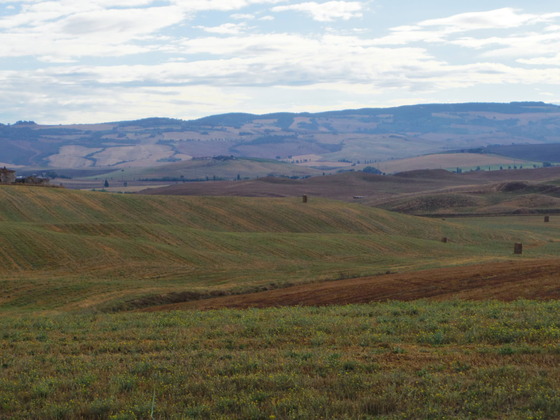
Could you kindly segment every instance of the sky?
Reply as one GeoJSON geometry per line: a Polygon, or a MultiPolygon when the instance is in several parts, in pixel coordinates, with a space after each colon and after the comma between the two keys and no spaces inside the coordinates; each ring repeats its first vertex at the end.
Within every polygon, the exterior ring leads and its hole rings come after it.
{"type": "Polygon", "coordinates": [[[442,0],[69,0],[49,1],[29,0],[0,0],[0,124],[29,119],[44,124],[97,123],[156,117],[190,119],[230,112],[266,113],[275,112],[305,112],[432,103],[536,101],[560,104],[560,4],[558,0],[518,1],[483,0],[456,1],[442,0]]]}

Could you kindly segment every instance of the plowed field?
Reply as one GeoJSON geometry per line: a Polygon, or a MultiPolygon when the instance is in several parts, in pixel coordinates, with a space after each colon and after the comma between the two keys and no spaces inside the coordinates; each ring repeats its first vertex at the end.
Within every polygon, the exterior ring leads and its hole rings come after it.
{"type": "Polygon", "coordinates": [[[540,300],[560,298],[560,259],[549,259],[545,260],[513,261],[421,271],[408,273],[400,273],[303,285],[243,295],[228,296],[148,308],[143,311],[159,311],[196,309],[239,308],[285,306],[335,305],[400,300],[433,299],[437,300],[454,299],[465,299],[474,300],[493,299],[507,301],[519,299],[535,299],[540,300]]]}

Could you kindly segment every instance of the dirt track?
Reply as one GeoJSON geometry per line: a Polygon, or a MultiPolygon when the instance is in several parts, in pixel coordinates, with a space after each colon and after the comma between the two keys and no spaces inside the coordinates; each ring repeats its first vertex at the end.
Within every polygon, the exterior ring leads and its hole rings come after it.
{"type": "Polygon", "coordinates": [[[310,284],[250,294],[229,296],[147,308],[143,311],[160,311],[202,309],[263,307],[300,305],[304,306],[361,303],[397,300],[435,299],[439,300],[452,299],[470,299],[474,300],[493,299],[508,301],[522,298],[527,299],[560,299],[560,258],[546,260],[526,260],[502,262],[490,264],[456,267],[408,273],[402,273],[310,284]]]}

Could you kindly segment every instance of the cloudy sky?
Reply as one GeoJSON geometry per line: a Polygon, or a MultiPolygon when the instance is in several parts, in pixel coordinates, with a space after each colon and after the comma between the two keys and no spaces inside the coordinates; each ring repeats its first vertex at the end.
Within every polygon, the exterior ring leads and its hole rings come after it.
{"type": "Polygon", "coordinates": [[[189,119],[226,112],[315,111],[442,102],[503,102],[529,100],[560,104],[560,5],[557,0],[519,1],[481,0],[458,1],[442,0],[227,0],[0,0],[0,124],[26,120],[52,124],[116,121],[156,116],[189,119]]]}

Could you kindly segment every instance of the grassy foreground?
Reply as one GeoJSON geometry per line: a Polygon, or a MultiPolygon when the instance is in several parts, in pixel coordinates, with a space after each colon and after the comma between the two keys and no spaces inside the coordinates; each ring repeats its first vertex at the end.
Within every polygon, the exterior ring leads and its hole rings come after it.
{"type": "Polygon", "coordinates": [[[88,315],[6,316],[0,318],[0,418],[20,419],[93,418],[133,419],[147,418],[300,419],[330,418],[349,419],[449,418],[478,419],[483,418],[534,419],[558,418],[560,411],[560,302],[519,301],[511,303],[454,301],[441,303],[419,301],[321,308],[283,308],[237,311],[102,314],[88,315]]]}

